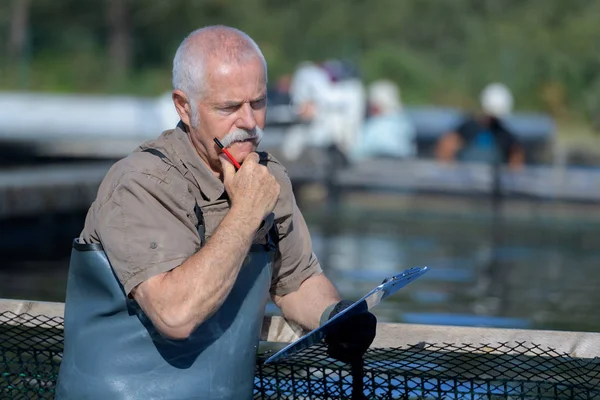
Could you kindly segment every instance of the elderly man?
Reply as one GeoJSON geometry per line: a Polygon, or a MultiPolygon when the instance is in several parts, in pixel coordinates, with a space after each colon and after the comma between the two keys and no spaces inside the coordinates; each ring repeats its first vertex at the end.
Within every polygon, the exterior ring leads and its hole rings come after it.
{"type": "MultiPolygon", "coordinates": [[[[177,127],[146,143],[111,168],[99,188],[97,198],[89,210],[82,233],[74,243],[68,280],[65,319],[65,347],[57,388],[58,399],[251,399],[259,333],[269,292],[284,316],[308,329],[315,328],[347,306],[323,272],[312,250],[308,229],[294,199],[291,184],[283,167],[271,155],[255,152],[262,135],[266,111],[266,63],[257,45],[245,34],[231,27],[213,26],[194,31],[182,43],[174,58],[172,99],[181,120],[177,127]],[[218,138],[240,165],[239,171],[221,152],[213,139],[218,138]]],[[[374,338],[376,319],[367,313],[350,320],[326,338],[330,355],[346,362],[361,356],[374,338]]]]}

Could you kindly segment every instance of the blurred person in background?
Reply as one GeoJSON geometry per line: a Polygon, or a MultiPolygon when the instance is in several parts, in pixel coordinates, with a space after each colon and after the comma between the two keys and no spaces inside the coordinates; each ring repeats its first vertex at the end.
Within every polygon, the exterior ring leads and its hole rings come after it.
{"type": "Polygon", "coordinates": [[[328,74],[331,82],[330,105],[326,113],[332,137],[333,142],[340,152],[347,156],[356,143],[360,130],[365,118],[367,104],[365,89],[358,70],[351,62],[343,60],[327,60],[322,66],[328,74]]]}
{"type": "Polygon", "coordinates": [[[400,94],[396,83],[386,80],[378,80],[368,86],[368,98],[369,116],[362,128],[350,155],[351,160],[355,162],[370,158],[388,157],[395,158],[407,158],[416,156],[416,130],[413,123],[403,110],[400,94]]]}
{"type": "Polygon", "coordinates": [[[454,129],[441,138],[436,148],[436,156],[438,160],[447,163],[455,160],[471,162],[483,162],[493,164],[506,164],[513,169],[518,169],[524,165],[524,151],[515,134],[508,129],[502,119],[511,114],[513,106],[513,96],[509,89],[501,83],[491,83],[484,88],[480,95],[481,113],[474,115],[469,115],[454,129]]]}
{"type": "Polygon", "coordinates": [[[293,74],[290,84],[290,106],[299,119],[301,123],[290,128],[282,145],[282,154],[288,160],[296,160],[304,151],[308,147],[319,147],[324,148],[332,145],[332,134],[328,125],[325,111],[330,102],[332,84],[326,71],[314,62],[306,61],[300,64],[293,74]]]}
{"type": "MultiPolygon", "coordinates": [[[[310,234],[293,195],[291,183],[283,166],[269,154],[256,152],[265,126],[267,71],[265,59],[256,43],[242,31],[222,26],[212,26],[192,32],[181,44],[174,58],[172,99],[180,119],[176,128],[167,130],[112,166],[98,189],[97,198],[89,209],[81,236],[73,244],[65,304],[64,350],[57,385],[57,399],[192,399],[251,400],[253,393],[256,354],[266,305],[269,295],[284,317],[308,330],[316,329],[353,302],[343,300],[323,271],[312,247],[310,234]],[[217,137],[241,166],[238,171],[213,141],[217,137]]],[[[375,338],[376,317],[367,310],[336,325],[325,337],[329,355],[345,363],[359,360],[375,338]]]]}
{"type": "Polygon", "coordinates": [[[326,150],[345,164],[348,151],[353,147],[365,113],[365,101],[364,88],[356,70],[347,62],[336,60],[329,60],[322,63],[316,63],[308,61],[301,63],[293,74],[290,90],[291,105],[295,113],[299,115],[302,124],[292,127],[288,132],[282,147],[283,156],[289,160],[295,160],[308,148],[326,150]]]}

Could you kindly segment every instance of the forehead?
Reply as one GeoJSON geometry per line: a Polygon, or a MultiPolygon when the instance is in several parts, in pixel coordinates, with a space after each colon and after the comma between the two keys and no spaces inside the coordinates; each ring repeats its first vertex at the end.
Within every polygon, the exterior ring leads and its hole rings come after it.
{"type": "Polygon", "coordinates": [[[215,60],[207,62],[206,78],[205,85],[206,83],[205,101],[212,102],[237,101],[252,100],[264,94],[266,87],[266,80],[264,64],[258,57],[254,57],[242,63],[226,63],[215,60]]]}

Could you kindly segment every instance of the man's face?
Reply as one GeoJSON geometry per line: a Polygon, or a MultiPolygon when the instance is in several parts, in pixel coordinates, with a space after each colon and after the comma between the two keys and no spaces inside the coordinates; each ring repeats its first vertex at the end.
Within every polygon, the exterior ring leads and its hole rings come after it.
{"type": "Polygon", "coordinates": [[[266,111],[266,80],[264,66],[261,60],[257,57],[237,65],[224,64],[209,60],[206,66],[206,84],[204,94],[196,103],[192,102],[191,107],[196,106],[196,120],[192,120],[190,126],[192,141],[199,154],[214,172],[218,172],[222,169],[218,158],[220,150],[214,142],[214,138],[221,140],[236,160],[241,164],[247,155],[256,150],[265,123],[266,111]]]}

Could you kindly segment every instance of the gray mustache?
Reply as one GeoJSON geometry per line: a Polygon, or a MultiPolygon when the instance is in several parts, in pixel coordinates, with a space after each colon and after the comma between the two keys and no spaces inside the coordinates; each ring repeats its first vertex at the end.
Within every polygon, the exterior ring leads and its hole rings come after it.
{"type": "Polygon", "coordinates": [[[228,147],[234,143],[247,140],[253,140],[258,143],[261,140],[264,133],[263,130],[257,127],[251,131],[241,129],[237,129],[231,132],[224,137],[220,140],[224,147],[228,147]]]}

